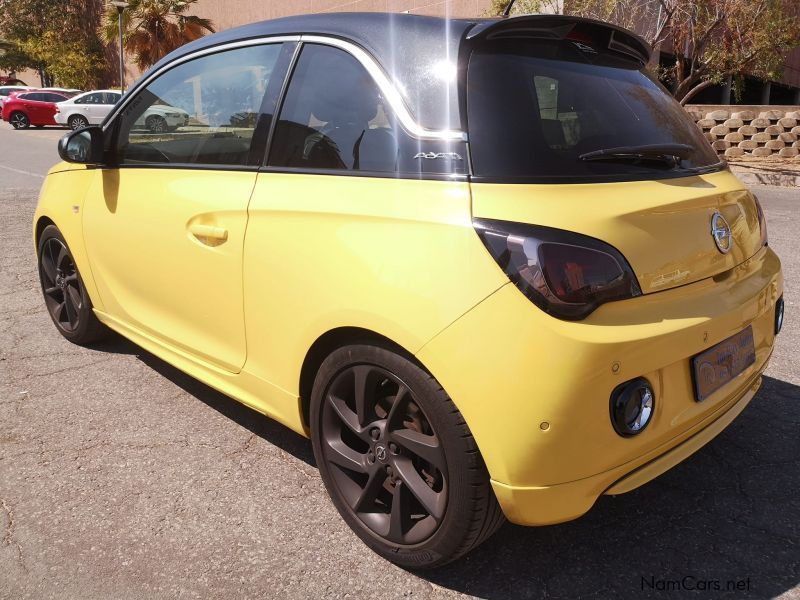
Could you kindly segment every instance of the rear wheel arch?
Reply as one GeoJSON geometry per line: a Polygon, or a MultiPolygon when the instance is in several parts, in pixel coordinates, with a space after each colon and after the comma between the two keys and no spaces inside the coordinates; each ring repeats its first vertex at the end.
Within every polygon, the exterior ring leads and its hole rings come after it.
{"type": "Polygon", "coordinates": [[[310,406],[312,390],[316,375],[324,360],[333,352],[341,347],[360,344],[373,345],[396,353],[411,361],[425,371],[430,373],[428,369],[409,351],[401,345],[387,337],[374,331],[358,327],[340,327],[328,331],[317,338],[308,350],[301,368],[299,386],[301,411],[301,415],[304,426],[308,429],[310,424],[310,406]]]}

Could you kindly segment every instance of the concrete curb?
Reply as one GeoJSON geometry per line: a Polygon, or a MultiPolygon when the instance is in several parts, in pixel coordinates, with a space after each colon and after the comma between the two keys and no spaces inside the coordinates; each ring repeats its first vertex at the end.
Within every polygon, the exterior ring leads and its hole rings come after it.
{"type": "Polygon", "coordinates": [[[769,171],[764,171],[741,168],[734,165],[730,165],[731,171],[744,183],[748,185],[767,185],[791,188],[794,187],[800,187],[800,173],[795,172],[769,171]]]}

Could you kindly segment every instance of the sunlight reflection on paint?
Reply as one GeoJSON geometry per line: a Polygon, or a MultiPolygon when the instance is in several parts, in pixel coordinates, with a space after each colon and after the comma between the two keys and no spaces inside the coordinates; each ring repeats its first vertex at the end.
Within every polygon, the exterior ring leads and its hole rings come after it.
{"type": "Polygon", "coordinates": [[[445,82],[450,83],[455,82],[457,74],[457,69],[456,65],[448,60],[443,60],[436,63],[431,67],[431,71],[434,76],[435,77],[445,82]]]}

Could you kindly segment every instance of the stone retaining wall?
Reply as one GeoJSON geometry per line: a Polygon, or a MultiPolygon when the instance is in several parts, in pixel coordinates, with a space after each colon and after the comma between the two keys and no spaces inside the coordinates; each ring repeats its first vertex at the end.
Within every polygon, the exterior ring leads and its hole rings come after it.
{"type": "Polygon", "coordinates": [[[685,107],[717,152],[729,159],[749,156],[756,157],[771,157],[792,158],[800,156],[800,106],[781,107],[771,106],[713,106],[694,105],[685,107]]]}

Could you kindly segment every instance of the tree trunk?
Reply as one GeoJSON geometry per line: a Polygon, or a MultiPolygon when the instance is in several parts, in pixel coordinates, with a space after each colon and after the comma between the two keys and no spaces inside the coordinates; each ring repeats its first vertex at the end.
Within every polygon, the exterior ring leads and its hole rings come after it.
{"type": "Polygon", "coordinates": [[[681,105],[684,105],[699,92],[715,84],[711,80],[706,80],[702,81],[690,89],[681,97],[679,97],[679,101],[681,105]]]}

